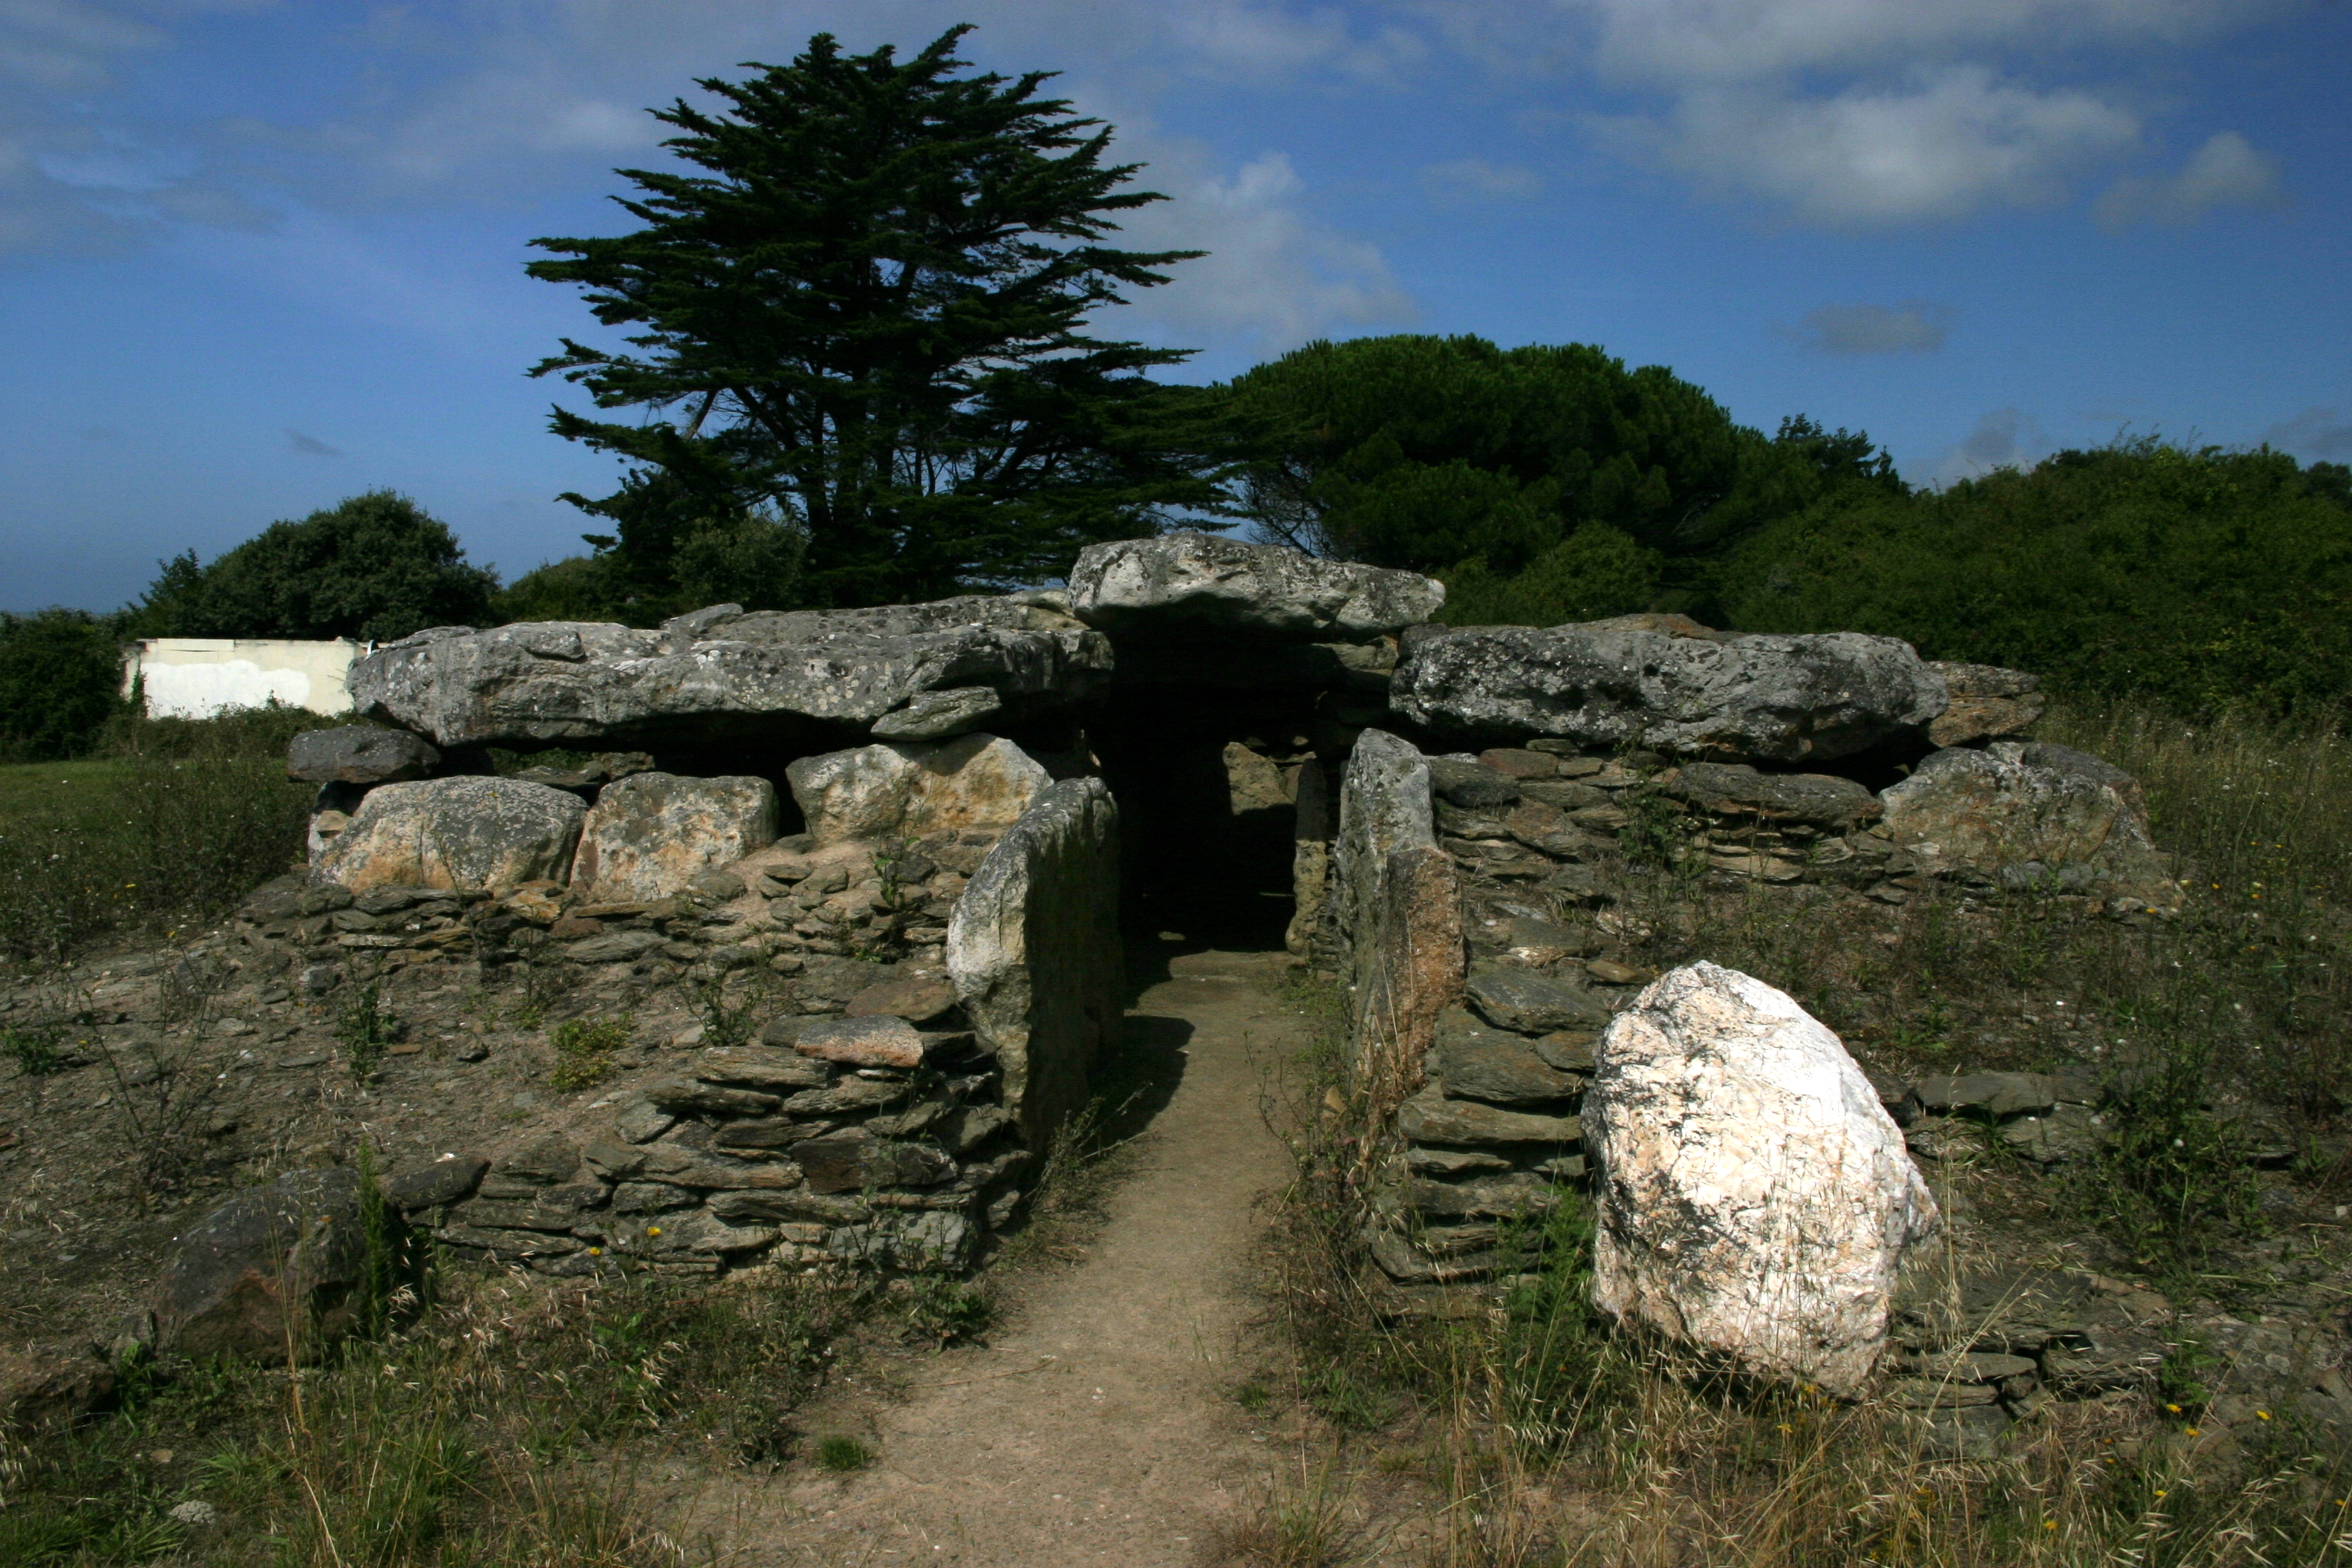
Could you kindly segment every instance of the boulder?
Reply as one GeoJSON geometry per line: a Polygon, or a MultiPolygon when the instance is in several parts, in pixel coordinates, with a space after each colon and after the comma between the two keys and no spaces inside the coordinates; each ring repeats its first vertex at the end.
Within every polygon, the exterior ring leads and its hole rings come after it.
{"type": "Polygon", "coordinates": [[[571,881],[597,900],[615,902],[660,899],[688,889],[701,876],[765,847],[776,839],[778,805],[774,787],[765,779],[748,776],[690,778],[662,773],[638,773],[604,786],[584,819],[571,881]]]}
{"type": "Polygon", "coordinates": [[[974,830],[1000,831],[1012,826],[1051,782],[1049,772],[1010,740],[976,732],[944,742],[888,742],[799,759],[786,768],[787,782],[817,846],[854,839],[877,840],[920,839],[935,834],[974,830]]]}
{"type": "Polygon", "coordinates": [[[1780,991],[1737,972],[1703,963],[1674,970],[1645,989],[1603,1034],[1580,1114],[1601,1171],[1593,1297],[1604,1312],[1726,1357],[1746,1373],[1852,1395],[1865,1384],[1884,1350],[1897,1271],[1906,1249],[1932,1232],[1938,1211],[1875,1091],[1835,1036],[1780,991]]]}
{"type": "Polygon", "coordinates": [[[357,891],[387,886],[504,893],[530,881],[566,879],[587,808],[576,795],[547,786],[506,778],[467,776],[384,784],[371,790],[341,833],[324,846],[311,868],[311,881],[357,891]]]}
{"type": "Polygon", "coordinates": [[[1542,628],[1507,626],[1423,629],[1409,638],[1391,689],[1391,706],[1409,720],[1436,731],[1501,738],[1559,737],[1597,750],[1633,744],[1705,760],[1790,763],[1834,759],[1916,736],[1947,707],[1944,685],[1906,642],[1853,633],[1744,636],[1718,640],[1601,622],[1542,628]]]}
{"type": "Polygon", "coordinates": [[[1933,660],[1928,667],[1945,681],[1950,702],[1945,712],[1931,723],[1927,733],[1931,743],[1940,748],[1966,745],[1990,739],[2004,739],[2022,735],[2041,716],[2046,704],[2035,675],[1997,667],[1933,660]]]}
{"type": "Polygon", "coordinates": [[[1081,552],[1069,577],[1070,611],[1086,624],[1118,634],[1165,637],[1230,635],[1297,641],[1370,638],[1430,619],[1444,601],[1444,584],[1416,574],[1320,559],[1292,550],[1187,531],[1094,545],[1081,552]]]}
{"type": "Polygon", "coordinates": [[[1117,1040],[1123,1016],[1122,963],[1118,921],[1118,810],[1106,785],[1097,778],[1073,778],[1047,785],[991,851],[957,901],[948,924],[946,959],[950,979],[982,1045],[993,1055],[1002,1074],[1003,1103],[1018,1117],[1032,1148],[1043,1150],[1066,1119],[1087,1103],[1092,1066],[1106,1044],[1117,1040]]]}
{"type": "Polygon", "coordinates": [[[289,744],[287,777],[300,782],[364,785],[422,779],[442,762],[439,751],[416,735],[371,725],[351,725],[299,733],[289,744]]]}
{"type": "Polygon", "coordinates": [[[1907,778],[1883,792],[1884,829],[1928,868],[1971,870],[2009,883],[2052,879],[2067,889],[2095,891],[2167,905],[2179,901],[2166,862],[2152,842],[2138,785],[2129,775],[2089,754],[2054,744],[1996,742],[1982,749],[1948,748],[1927,756],[1907,778]]]}
{"type": "Polygon", "coordinates": [[[358,1173],[348,1166],[291,1173],[233,1198],[185,1232],[164,1264],[152,1301],[160,1353],[193,1359],[226,1356],[267,1362],[285,1360],[290,1346],[308,1352],[349,1331],[355,1322],[346,1300],[362,1273],[367,1259],[358,1173]]]}
{"type": "Polygon", "coordinates": [[[1832,775],[1764,773],[1747,764],[1696,763],[1679,768],[1665,786],[1669,794],[1713,816],[1735,822],[1771,826],[1793,824],[1839,833],[1878,818],[1882,810],[1880,801],[1860,782],[1832,775]]]}
{"type": "Polygon", "coordinates": [[[358,713],[425,733],[440,744],[532,746],[617,739],[656,744],[873,725],[883,720],[930,731],[982,711],[971,690],[985,687],[1016,718],[1055,711],[1092,697],[1109,675],[1112,651],[1101,635],[1025,595],[971,596],[928,604],[848,610],[748,613],[722,605],[675,618],[655,632],[598,623],[529,622],[487,630],[436,627],[385,647],[352,664],[348,683],[358,713]],[[964,692],[943,704],[933,694],[964,692]]]}
{"type": "Polygon", "coordinates": [[[1440,1014],[1461,996],[1464,963],[1461,896],[1453,861],[1436,841],[1432,763],[1412,744],[1381,730],[1366,730],[1352,751],[1342,782],[1328,893],[1333,932],[1348,952],[1358,1075],[1388,1093],[1409,1091],[1423,1068],[1440,1014]]]}

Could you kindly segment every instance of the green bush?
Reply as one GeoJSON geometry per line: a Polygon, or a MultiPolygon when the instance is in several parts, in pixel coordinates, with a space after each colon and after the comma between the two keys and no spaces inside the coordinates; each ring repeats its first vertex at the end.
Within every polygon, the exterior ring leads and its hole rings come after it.
{"type": "Polygon", "coordinates": [[[497,582],[494,573],[468,564],[450,529],[405,496],[384,489],[362,493],[298,521],[279,521],[202,567],[191,552],[166,563],[131,617],[139,636],[396,639],[433,625],[484,625],[497,582]]]}
{"type": "Polygon", "coordinates": [[[2059,692],[2147,697],[2178,712],[2208,713],[2248,702],[2279,714],[2338,715],[2352,687],[2352,501],[2341,466],[2302,468],[2283,453],[2184,449],[2147,438],[2091,452],[2061,452],[2028,472],[2003,471],[1933,494],[1834,498],[1770,525],[1745,542],[1723,567],[1718,584],[1730,625],[1748,631],[1858,630],[1906,637],[1929,656],[2033,670],[2059,692]]]}
{"type": "Polygon", "coordinates": [[[54,607],[28,616],[0,613],[0,762],[48,761],[84,754],[102,730],[125,706],[121,700],[121,656],[112,624],[83,612],[54,607]]]}

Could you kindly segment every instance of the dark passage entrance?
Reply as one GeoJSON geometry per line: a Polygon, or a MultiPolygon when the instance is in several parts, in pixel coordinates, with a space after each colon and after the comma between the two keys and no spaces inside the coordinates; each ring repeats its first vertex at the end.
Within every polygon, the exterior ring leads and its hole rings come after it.
{"type": "Polygon", "coordinates": [[[1282,701],[1234,692],[1181,693],[1163,689],[1123,692],[1109,712],[1089,726],[1089,738],[1121,812],[1125,916],[1130,931],[1144,938],[1180,932],[1186,946],[1279,951],[1294,911],[1292,876],[1297,782],[1302,769],[1319,768],[1296,698],[1282,701]]]}

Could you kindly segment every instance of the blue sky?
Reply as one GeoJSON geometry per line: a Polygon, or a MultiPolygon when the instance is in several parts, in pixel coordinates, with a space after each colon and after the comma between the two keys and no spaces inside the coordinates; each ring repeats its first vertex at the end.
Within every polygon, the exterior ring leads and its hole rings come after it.
{"type": "Polygon", "coordinates": [[[551,387],[522,371],[588,319],[572,294],[521,275],[533,236],[617,231],[614,167],[656,157],[645,110],[744,59],[786,60],[816,31],[914,47],[958,19],[981,24],[965,53],[994,69],[1048,68],[1171,197],[1130,227],[1135,241],[1213,250],[1110,323],[1131,335],[1202,350],[1186,374],[1219,377],[1311,338],[1410,330],[1600,344],[1633,363],[1664,363],[1766,430],[1791,413],[1869,430],[1923,483],[2133,431],[2352,460],[2352,5],[2338,0],[480,0],[381,5],[289,0],[0,0],[0,608],[121,605],[181,549],[212,557],[265,526],[377,485],[403,489],[457,528],[472,556],[511,575],[577,549],[585,521],[553,496],[608,486],[613,466],[545,433],[551,387]]]}

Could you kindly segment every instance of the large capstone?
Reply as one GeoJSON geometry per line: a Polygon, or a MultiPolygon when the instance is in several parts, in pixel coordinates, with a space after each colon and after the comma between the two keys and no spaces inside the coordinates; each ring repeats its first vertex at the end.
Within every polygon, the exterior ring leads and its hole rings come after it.
{"type": "Polygon", "coordinates": [[[787,782],[817,845],[850,840],[920,839],[940,832],[1000,831],[1013,825],[1052,781],[1049,772],[1010,740],[977,732],[943,742],[887,742],[800,759],[787,768],[787,782]]]}
{"type": "Polygon", "coordinates": [[[1003,1105],[1018,1118],[1033,1150],[1045,1148],[1065,1121],[1088,1102],[1092,1066],[1106,1045],[1116,1039],[1122,1015],[1122,968],[1118,924],[1118,809],[1099,778],[1073,778],[1051,784],[991,850],[957,902],[948,926],[946,954],[950,978],[982,1045],[993,1055],[1002,1074],[1003,1105]]]}
{"type": "Polygon", "coordinates": [[[289,742],[287,770],[289,779],[309,783],[363,785],[422,779],[441,763],[441,755],[436,748],[416,735],[371,725],[349,725],[301,732],[289,742]]]}
{"type": "Polygon", "coordinates": [[[311,868],[311,881],[337,884],[356,893],[380,885],[505,892],[527,881],[566,879],[586,808],[577,795],[545,785],[499,777],[463,776],[379,785],[365,796],[343,830],[321,848],[311,868]]]}
{"type": "Polygon", "coordinates": [[[1602,1171],[1593,1297],[1604,1312],[1726,1358],[1747,1373],[1853,1394],[1864,1384],[1884,1350],[1896,1273],[1906,1248],[1932,1232],[1938,1213],[1881,1100],[1837,1037],[1784,994],[1744,973],[1703,962],[1672,971],[1652,984],[1604,1031],[1580,1111],[1584,1135],[1602,1171]]]}
{"type": "Polygon", "coordinates": [[[1314,558],[1300,552],[1190,531],[1178,532],[1095,545],[1082,551],[1069,578],[1069,607],[1081,621],[1115,633],[1163,636],[1206,632],[1314,641],[1363,639],[1428,620],[1444,602],[1444,584],[1416,574],[1314,558]]]}
{"type": "Polygon", "coordinates": [[[443,745],[540,745],[586,741],[661,744],[856,729],[940,736],[986,720],[1049,714],[1092,697],[1109,673],[1112,654],[1106,638],[1033,595],[1013,595],[839,611],[751,612],[723,605],[674,618],[654,632],[591,622],[522,623],[484,631],[436,627],[388,646],[352,665],[348,682],[358,712],[427,734],[443,745]]]}
{"type": "Polygon", "coordinates": [[[1788,763],[1832,759],[1917,737],[1948,706],[1944,683],[1906,642],[1861,634],[1704,636],[1607,622],[1548,627],[1501,626],[1423,630],[1411,636],[1391,686],[1391,706],[1414,722],[1443,732],[1486,737],[1559,737],[1597,749],[1639,745],[1699,759],[1788,763]]]}
{"type": "Polygon", "coordinates": [[[2151,838],[2139,785],[2128,773],[2088,753],[2051,743],[1997,742],[1980,750],[1953,747],[1931,754],[1906,779],[1883,792],[1884,826],[1890,836],[1932,867],[1969,869],[2019,886],[2047,885],[2133,898],[2159,906],[2178,901],[2178,889],[2151,838]]]}
{"type": "Polygon", "coordinates": [[[571,879],[604,901],[650,900],[685,890],[698,875],[740,859],[772,843],[777,836],[777,796],[766,779],[748,776],[689,778],[661,773],[641,773],[604,787],[585,818],[571,879]]]}

